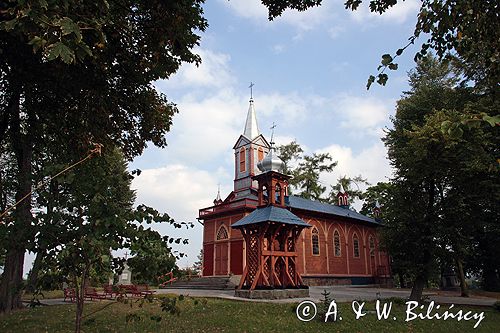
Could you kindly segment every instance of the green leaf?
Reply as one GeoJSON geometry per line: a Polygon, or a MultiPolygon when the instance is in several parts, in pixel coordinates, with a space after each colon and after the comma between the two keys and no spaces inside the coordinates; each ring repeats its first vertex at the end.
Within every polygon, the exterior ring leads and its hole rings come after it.
{"type": "Polygon", "coordinates": [[[445,133],[449,131],[447,130],[449,130],[452,123],[451,121],[447,120],[448,121],[443,121],[441,124],[441,129],[442,133],[445,133]]]}
{"type": "Polygon", "coordinates": [[[48,4],[46,0],[39,0],[39,3],[40,7],[46,10],[48,9],[48,4]]]}
{"type": "Polygon", "coordinates": [[[391,63],[393,59],[392,56],[388,54],[384,54],[383,56],[382,54],[382,62],[381,60],[382,65],[387,66],[391,63]]]}
{"type": "Polygon", "coordinates": [[[92,57],[93,55],[92,51],[91,50],[88,46],[88,45],[84,43],[81,43],[77,46],[79,46],[78,51],[77,49],[78,57],[80,59],[85,57],[86,56],[92,57]]]}
{"type": "Polygon", "coordinates": [[[483,120],[487,122],[493,127],[500,125],[500,115],[492,116],[485,115],[484,117],[483,115],[483,120]]]}
{"type": "Polygon", "coordinates": [[[71,19],[67,17],[64,17],[58,21],[59,24],[61,28],[63,35],[68,35],[72,33],[74,33],[76,37],[76,41],[79,43],[81,41],[82,37],[80,29],[78,25],[71,19]]]}
{"type": "Polygon", "coordinates": [[[399,49],[396,51],[396,55],[399,56],[403,53],[404,50],[403,49],[399,49]]]}
{"type": "Polygon", "coordinates": [[[18,19],[16,18],[13,19],[8,21],[3,22],[0,26],[0,29],[2,29],[8,32],[9,31],[14,29],[18,22],[18,19]]]}
{"type": "Polygon", "coordinates": [[[455,124],[449,128],[448,132],[450,136],[454,139],[458,139],[462,137],[463,133],[463,129],[461,128],[459,124],[455,124]]]}
{"type": "Polygon", "coordinates": [[[383,73],[382,73],[378,75],[377,83],[383,86],[385,86],[386,83],[388,79],[388,75],[383,73]]]}
{"type": "Polygon", "coordinates": [[[48,41],[38,36],[36,36],[30,40],[28,44],[33,46],[33,52],[37,52],[40,48],[43,48],[46,44],[47,42],[48,41]]]}
{"type": "Polygon", "coordinates": [[[54,60],[59,57],[65,62],[65,63],[70,64],[74,61],[74,52],[62,42],[58,42],[56,43],[51,45],[49,49],[49,50],[48,60],[54,60]]]}
{"type": "Polygon", "coordinates": [[[396,63],[390,63],[388,66],[389,69],[392,70],[397,70],[398,68],[398,64],[396,63]]]}
{"type": "Polygon", "coordinates": [[[366,87],[368,91],[370,87],[375,80],[375,76],[372,75],[371,74],[369,78],[366,86],[366,87]]]}

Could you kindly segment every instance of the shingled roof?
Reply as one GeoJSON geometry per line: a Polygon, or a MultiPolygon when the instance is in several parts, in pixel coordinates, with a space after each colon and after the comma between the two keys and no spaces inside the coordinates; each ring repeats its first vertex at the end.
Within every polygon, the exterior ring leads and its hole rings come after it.
{"type": "Polygon", "coordinates": [[[235,223],[230,227],[235,228],[240,228],[244,226],[254,224],[266,222],[268,221],[281,223],[300,226],[303,227],[311,227],[311,225],[305,222],[293,213],[286,209],[274,206],[268,206],[263,208],[258,208],[248,215],[244,217],[235,223]]]}
{"type": "Polygon", "coordinates": [[[359,220],[376,224],[381,224],[374,219],[361,214],[346,208],[344,208],[334,205],[317,201],[306,199],[301,197],[293,196],[289,196],[285,198],[285,203],[288,207],[292,208],[299,209],[306,211],[311,211],[334,215],[359,220]]]}

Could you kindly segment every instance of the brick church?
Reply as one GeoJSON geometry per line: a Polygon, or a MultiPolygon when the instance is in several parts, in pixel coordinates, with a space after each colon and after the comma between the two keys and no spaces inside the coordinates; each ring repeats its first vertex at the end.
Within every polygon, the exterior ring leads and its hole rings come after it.
{"type": "Polygon", "coordinates": [[[233,148],[235,165],[234,189],[223,201],[218,193],[213,206],[199,210],[199,219],[204,223],[203,240],[203,276],[217,276],[242,275],[247,265],[247,244],[240,229],[232,225],[241,220],[248,220],[250,214],[262,205],[263,200],[267,202],[281,199],[282,205],[280,216],[290,215],[305,226],[297,237],[294,247],[294,264],[304,284],[314,285],[387,283],[391,275],[388,255],[379,249],[378,233],[377,229],[381,226],[378,220],[363,215],[349,209],[348,194],[342,189],[338,196],[338,205],[334,205],[306,199],[288,194],[286,175],[282,175],[285,183],[267,192],[262,192],[262,185],[255,179],[261,179],[262,173],[272,170],[263,168],[264,161],[279,172],[280,161],[271,145],[259,131],[254,107],[254,103],[251,98],[243,134],[237,140],[233,148]]]}

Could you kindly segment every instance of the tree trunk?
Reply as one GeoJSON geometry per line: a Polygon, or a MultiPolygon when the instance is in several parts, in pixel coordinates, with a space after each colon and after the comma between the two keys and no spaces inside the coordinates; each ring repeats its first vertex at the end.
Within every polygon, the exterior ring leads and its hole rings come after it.
{"type": "Polygon", "coordinates": [[[42,266],[43,260],[45,254],[45,250],[39,249],[37,253],[36,257],[34,261],[33,266],[29,274],[28,279],[26,290],[29,292],[33,293],[35,292],[37,287],[38,279],[39,272],[42,266]]]}
{"type": "Polygon", "coordinates": [[[491,265],[491,260],[486,260],[484,265],[483,268],[482,279],[483,277],[483,283],[482,287],[487,291],[492,291],[496,292],[500,291],[500,280],[497,272],[494,267],[494,266],[491,265]]]}
{"type": "Polygon", "coordinates": [[[418,275],[415,280],[412,289],[409,299],[410,300],[420,302],[422,298],[423,289],[426,282],[426,279],[422,276],[424,275],[418,275]]]}
{"type": "MultiPolygon", "coordinates": [[[[7,236],[7,253],[2,280],[0,284],[0,312],[9,312],[22,307],[21,294],[23,287],[23,281],[22,277],[23,273],[24,257],[26,250],[26,243],[29,237],[28,233],[31,226],[31,195],[28,195],[23,201],[18,204],[13,212],[14,219],[14,223],[11,227],[7,236]]],[[[30,127],[28,123],[24,129],[25,135],[21,129],[20,98],[20,93],[18,90],[17,95],[17,103],[12,103],[11,116],[11,131],[10,135],[12,147],[15,154],[18,168],[17,173],[17,187],[15,199],[17,202],[26,196],[31,191],[32,159],[32,145],[30,141],[30,127]]],[[[32,119],[27,119],[30,124],[32,119]]]]}
{"type": "Polygon", "coordinates": [[[80,284],[77,283],[78,279],[79,278],[75,278],[75,282],[76,301],[77,305],[76,309],[75,328],[75,333],[80,333],[81,331],[82,320],[84,307],[85,289],[87,286],[86,280],[87,282],[88,273],[90,269],[90,264],[86,264],[84,271],[83,269],[83,274],[80,281],[80,284]]]}
{"type": "Polygon", "coordinates": [[[462,260],[457,258],[456,261],[457,268],[459,280],[460,280],[461,296],[464,297],[469,297],[469,292],[467,284],[465,280],[465,275],[464,273],[462,260]]]}
{"type": "Polygon", "coordinates": [[[0,312],[9,313],[14,309],[18,309],[22,307],[21,295],[22,287],[22,277],[25,249],[21,248],[12,248],[14,249],[9,249],[5,258],[5,262],[4,271],[2,275],[2,280],[0,286],[0,312]]]}
{"type": "Polygon", "coordinates": [[[434,219],[435,187],[435,180],[433,177],[429,177],[427,186],[428,192],[428,199],[423,228],[423,235],[421,244],[423,253],[420,272],[416,276],[409,299],[415,301],[421,302],[424,286],[427,284],[429,276],[429,269],[434,259],[429,249],[433,245],[429,243],[432,240],[426,236],[432,234],[430,227],[434,219]]]}
{"type": "Polygon", "coordinates": [[[405,284],[404,274],[401,272],[399,272],[398,275],[400,284],[400,288],[406,288],[406,282],[405,284]]]}

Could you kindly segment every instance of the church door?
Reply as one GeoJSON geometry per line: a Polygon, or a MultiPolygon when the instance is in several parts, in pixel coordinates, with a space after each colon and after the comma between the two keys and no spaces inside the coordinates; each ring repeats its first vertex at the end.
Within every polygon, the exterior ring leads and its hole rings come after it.
{"type": "Polygon", "coordinates": [[[228,242],[221,242],[216,244],[216,248],[215,269],[215,275],[228,275],[228,242]]]}

